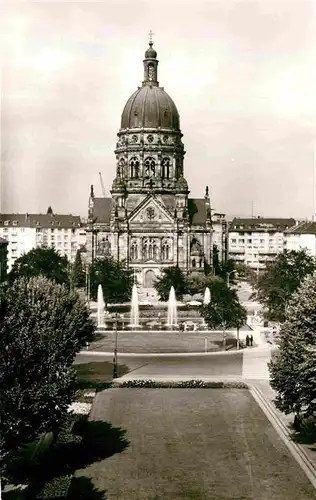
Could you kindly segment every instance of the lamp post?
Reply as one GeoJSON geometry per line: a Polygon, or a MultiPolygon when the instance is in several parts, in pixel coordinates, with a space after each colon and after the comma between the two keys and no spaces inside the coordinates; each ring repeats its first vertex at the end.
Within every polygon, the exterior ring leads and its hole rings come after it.
{"type": "Polygon", "coordinates": [[[118,334],[117,321],[117,317],[118,315],[116,311],[115,316],[115,344],[114,348],[113,367],[113,378],[116,378],[117,376],[117,340],[118,334]]]}
{"type": "Polygon", "coordinates": [[[90,306],[90,279],[89,266],[87,263],[86,268],[86,295],[87,305],[90,306]]]}
{"type": "Polygon", "coordinates": [[[230,281],[229,278],[232,273],[236,273],[236,270],[232,270],[232,271],[226,273],[226,280],[227,286],[229,289],[230,285],[230,281]]]}
{"type": "Polygon", "coordinates": [[[238,322],[237,327],[237,332],[236,345],[236,349],[239,350],[240,348],[240,325],[238,322]]]}
{"type": "Polygon", "coordinates": [[[223,350],[226,350],[226,327],[224,319],[222,322],[222,326],[223,342],[223,350]]]}

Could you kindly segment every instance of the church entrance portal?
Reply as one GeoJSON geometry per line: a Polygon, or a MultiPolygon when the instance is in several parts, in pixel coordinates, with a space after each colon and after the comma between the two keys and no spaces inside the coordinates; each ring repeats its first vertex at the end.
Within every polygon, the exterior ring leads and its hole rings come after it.
{"type": "Polygon", "coordinates": [[[156,275],[153,270],[149,270],[145,272],[144,288],[153,288],[154,283],[156,280],[156,275]]]}

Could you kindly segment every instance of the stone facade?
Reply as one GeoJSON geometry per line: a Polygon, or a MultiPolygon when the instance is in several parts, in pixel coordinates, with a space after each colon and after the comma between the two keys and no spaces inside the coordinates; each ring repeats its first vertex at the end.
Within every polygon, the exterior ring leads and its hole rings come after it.
{"type": "MultiPolygon", "coordinates": [[[[214,224],[208,187],[203,198],[193,199],[189,197],[188,183],[184,177],[184,148],[178,111],[173,101],[158,82],[158,64],[157,55],[150,41],[150,48],[145,52],[144,67],[144,81],[127,102],[122,113],[121,124],[115,151],[116,159],[116,172],[111,191],[111,198],[95,198],[92,185],[89,200],[87,235],[87,255],[90,260],[111,254],[116,260],[125,260],[135,271],[139,284],[146,289],[152,288],[155,279],[163,268],[177,265],[188,274],[195,272],[204,272],[206,266],[211,266],[212,258],[214,224]]],[[[215,224],[218,230],[226,233],[223,217],[216,219],[215,224]]],[[[227,240],[219,236],[220,245],[227,240]]],[[[226,254],[220,247],[222,259],[226,254]]]]}

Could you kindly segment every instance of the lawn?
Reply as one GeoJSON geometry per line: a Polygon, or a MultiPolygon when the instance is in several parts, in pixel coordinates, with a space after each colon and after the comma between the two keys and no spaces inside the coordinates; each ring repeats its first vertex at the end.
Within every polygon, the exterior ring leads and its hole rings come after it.
{"type": "MultiPolygon", "coordinates": [[[[117,339],[118,353],[128,353],[132,352],[141,353],[157,353],[166,352],[170,353],[185,352],[205,352],[205,338],[207,338],[207,348],[208,352],[217,351],[222,349],[222,332],[194,332],[166,331],[137,331],[133,332],[129,331],[119,331],[117,339]]],[[[99,335],[94,342],[90,343],[89,350],[95,351],[114,352],[115,340],[115,332],[111,331],[99,335]]],[[[236,348],[236,343],[235,332],[227,331],[226,348],[236,348]]]]}
{"type": "Polygon", "coordinates": [[[306,500],[315,498],[315,491],[282,441],[252,397],[249,391],[244,389],[133,389],[117,388],[98,393],[90,418],[109,422],[115,428],[126,429],[126,437],[130,443],[128,447],[104,460],[94,463],[78,474],[91,478],[95,487],[106,492],[106,499],[146,500],[153,499],[267,500],[306,500]]]}
{"type": "MultiPolygon", "coordinates": [[[[107,362],[108,361],[100,362],[95,362],[86,363],[78,364],[74,364],[74,368],[76,372],[78,384],[80,388],[104,388],[108,383],[112,382],[113,376],[113,363],[107,362]]],[[[118,376],[122,376],[129,372],[129,368],[125,365],[119,364],[117,366],[117,372],[118,376]]]]}

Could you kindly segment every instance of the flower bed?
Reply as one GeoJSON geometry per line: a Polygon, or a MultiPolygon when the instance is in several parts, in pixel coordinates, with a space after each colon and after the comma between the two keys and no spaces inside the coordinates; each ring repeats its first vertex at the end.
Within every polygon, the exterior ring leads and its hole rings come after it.
{"type": "Polygon", "coordinates": [[[156,381],[149,379],[147,380],[135,380],[125,381],[120,383],[119,387],[126,388],[207,388],[234,388],[247,389],[248,387],[247,383],[236,381],[207,381],[197,380],[165,382],[163,381],[156,381]]]}

